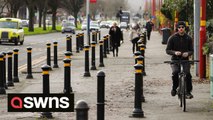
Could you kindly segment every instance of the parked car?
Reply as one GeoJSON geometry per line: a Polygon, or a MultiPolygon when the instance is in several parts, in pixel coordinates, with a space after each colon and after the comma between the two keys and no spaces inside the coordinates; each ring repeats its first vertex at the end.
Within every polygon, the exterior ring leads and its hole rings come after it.
{"type": "Polygon", "coordinates": [[[4,42],[11,43],[15,43],[13,44],[18,45],[19,42],[22,45],[24,41],[24,31],[22,27],[22,21],[21,19],[13,18],[0,18],[0,44],[4,42]]]}
{"type": "Polygon", "coordinates": [[[99,31],[100,29],[99,23],[96,21],[91,21],[90,24],[90,31],[95,30],[95,31],[99,31]]]}
{"type": "Polygon", "coordinates": [[[107,21],[101,21],[100,24],[100,28],[109,28],[109,25],[107,21]]]}
{"type": "Polygon", "coordinates": [[[29,20],[21,20],[22,22],[22,26],[24,27],[28,27],[29,25],[29,20]]]}
{"type": "Polygon", "coordinates": [[[125,22],[121,22],[119,25],[120,29],[128,29],[129,28],[127,23],[125,22]]]}
{"type": "Polygon", "coordinates": [[[65,22],[62,26],[62,33],[71,33],[75,34],[75,32],[76,28],[74,23],[72,22],[65,22]]]}

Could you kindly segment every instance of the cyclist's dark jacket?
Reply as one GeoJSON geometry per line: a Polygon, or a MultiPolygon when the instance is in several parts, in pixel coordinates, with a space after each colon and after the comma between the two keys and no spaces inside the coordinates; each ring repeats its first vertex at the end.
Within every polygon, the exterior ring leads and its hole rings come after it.
{"type": "MultiPolygon", "coordinates": [[[[175,51],[180,51],[181,53],[186,52],[188,52],[189,56],[193,54],[193,48],[192,39],[189,35],[185,34],[182,36],[181,36],[177,33],[176,33],[170,37],[169,38],[167,44],[166,53],[170,55],[172,55],[171,61],[172,60],[176,60],[180,59],[180,57],[179,57],[175,55],[175,51]]],[[[181,59],[186,60],[190,59],[187,57],[188,58],[183,58],[181,57],[181,59]]]]}

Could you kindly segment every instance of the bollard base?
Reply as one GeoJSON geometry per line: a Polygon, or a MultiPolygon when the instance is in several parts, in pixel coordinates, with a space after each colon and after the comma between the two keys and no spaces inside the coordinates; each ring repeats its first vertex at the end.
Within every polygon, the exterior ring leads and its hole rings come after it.
{"type": "Polygon", "coordinates": [[[103,58],[107,58],[107,55],[105,54],[104,53],[103,58]]]}
{"type": "Polygon", "coordinates": [[[105,67],[103,63],[101,63],[100,62],[99,67],[105,67]]]}
{"type": "Polygon", "coordinates": [[[96,66],[92,66],[91,69],[92,70],[97,70],[96,66]]]}
{"type": "Polygon", "coordinates": [[[55,65],[54,63],[53,68],[59,68],[59,67],[56,63],[55,65]]]}
{"type": "Polygon", "coordinates": [[[8,81],[7,86],[9,87],[14,86],[14,83],[12,81],[8,81]]]}
{"type": "Polygon", "coordinates": [[[6,94],[6,91],[4,87],[0,87],[0,94],[6,94]]]}
{"type": "Polygon", "coordinates": [[[53,117],[51,112],[42,112],[40,118],[53,118],[53,117]]]}
{"type": "Polygon", "coordinates": [[[19,82],[19,77],[14,77],[13,80],[13,82],[19,82]]]}
{"type": "Polygon", "coordinates": [[[132,117],[140,118],[143,118],[144,116],[144,112],[140,109],[136,108],[133,110],[132,117]]]}
{"type": "Polygon", "coordinates": [[[26,77],[26,79],[33,79],[33,78],[32,74],[28,74],[26,77]]]}
{"type": "Polygon", "coordinates": [[[90,77],[91,76],[89,72],[85,72],[84,75],[84,77],[90,77]]]}

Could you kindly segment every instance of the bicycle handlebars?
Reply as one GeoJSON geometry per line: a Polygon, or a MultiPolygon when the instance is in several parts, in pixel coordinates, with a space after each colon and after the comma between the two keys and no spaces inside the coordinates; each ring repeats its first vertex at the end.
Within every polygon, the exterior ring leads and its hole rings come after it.
{"type": "Polygon", "coordinates": [[[199,62],[199,60],[173,60],[169,61],[164,61],[164,63],[175,64],[181,64],[185,63],[194,64],[195,62],[199,62]]]}

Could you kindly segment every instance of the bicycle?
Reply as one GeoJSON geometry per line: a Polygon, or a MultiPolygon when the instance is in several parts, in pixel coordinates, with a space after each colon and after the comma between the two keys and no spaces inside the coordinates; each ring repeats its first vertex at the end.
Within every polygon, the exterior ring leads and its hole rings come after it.
{"type": "Polygon", "coordinates": [[[180,73],[178,75],[179,84],[177,94],[178,94],[178,98],[180,101],[179,100],[180,104],[180,108],[181,106],[184,113],[186,110],[186,80],[185,82],[186,78],[186,74],[183,70],[183,67],[182,67],[184,63],[194,64],[195,62],[199,62],[199,60],[174,60],[170,61],[164,61],[164,63],[175,64],[179,65],[180,67],[180,73]]]}

